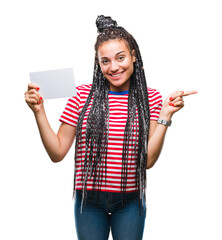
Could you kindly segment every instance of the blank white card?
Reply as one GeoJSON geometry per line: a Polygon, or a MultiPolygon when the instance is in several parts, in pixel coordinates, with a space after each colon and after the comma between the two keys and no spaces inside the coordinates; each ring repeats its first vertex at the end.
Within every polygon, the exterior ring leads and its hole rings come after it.
{"type": "Polygon", "coordinates": [[[71,68],[67,68],[63,69],[51,70],[47,71],[33,72],[29,73],[31,82],[37,84],[40,88],[39,92],[43,98],[43,99],[64,98],[69,97],[76,96],[76,91],[74,78],[73,69],[71,68]]]}

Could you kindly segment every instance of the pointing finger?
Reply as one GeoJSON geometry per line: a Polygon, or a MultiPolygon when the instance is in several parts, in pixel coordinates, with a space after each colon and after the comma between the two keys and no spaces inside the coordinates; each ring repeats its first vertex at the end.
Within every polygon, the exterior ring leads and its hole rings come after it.
{"type": "Polygon", "coordinates": [[[186,91],[188,92],[184,92],[183,95],[184,96],[188,96],[193,94],[197,94],[199,92],[195,91],[186,91]]]}

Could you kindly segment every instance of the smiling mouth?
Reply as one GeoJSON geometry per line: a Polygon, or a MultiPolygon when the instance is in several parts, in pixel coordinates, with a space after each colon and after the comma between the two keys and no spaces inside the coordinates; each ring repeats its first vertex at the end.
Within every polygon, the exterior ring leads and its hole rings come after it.
{"type": "Polygon", "coordinates": [[[115,74],[110,74],[110,76],[115,78],[116,77],[120,77],[123,73],[122,71],[121,73],[115,74]]]}

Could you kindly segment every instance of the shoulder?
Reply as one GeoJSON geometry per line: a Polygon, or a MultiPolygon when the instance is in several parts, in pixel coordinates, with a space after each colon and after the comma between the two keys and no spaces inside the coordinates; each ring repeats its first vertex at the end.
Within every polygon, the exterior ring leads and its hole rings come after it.
{"type": "Polygon", "coordinates": [[[150,120],[155,120],[156,122],[158,118],[163,104],[162,103],[162,97],[160,93],[160,92],[155,89],[151,88],[148,87],[147,89],[148,93],[148,97],[150,110],[150,120]]]}
{"type": "Polygon", "coordinates": [[[87,97],[90,91],[92,84],[83,84],[81,85],[80,85],[76,87],[76,91],[77,95],[70,98],[69,98],[68,102],[73,103],[80,102],[80,99],[84,98],[83,99],[87,97]]]}
{"type": "Polygon", "coordinates": [[[83,84],[78,86],[75,88],[78,90],[90,90],[92,86],[92,84],[83,84]]]}
{"type": "Polygon", "coordinates": [[[147,88],[148,96],[149,101],[154,101],[158,100],[162,101],[162,96],[159,91],[158,91],[155,89],[149,87],[147,88]]]}
{"type": "Polygon", "coordinates": [[[93,84],[83,84],[76,87],[77,96],[80,98],[83,97],[83,98],[87,96],[89,93],[91,89],[92,85],[93,84]]]}
{"type": "Polygon", "coordinates": [[[91,90],[92,84],[83,84],[76,87],[77,92],[89,92],[91,90]]]}

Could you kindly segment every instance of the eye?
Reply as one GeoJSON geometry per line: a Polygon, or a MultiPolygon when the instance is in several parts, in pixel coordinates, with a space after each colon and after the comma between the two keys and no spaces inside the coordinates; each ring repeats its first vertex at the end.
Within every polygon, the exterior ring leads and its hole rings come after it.
{"type": "Polygon", "coordinates": [[[106,65],[110,62],[107,60],[103,60],[100,62],[104,65],[106,65]]]}
{"type": "Polygon", "coordinates": [[[125,56],[122,56],[122,55],[118,57],[118,61],[123,61],[125,58],[125,56]]]}

